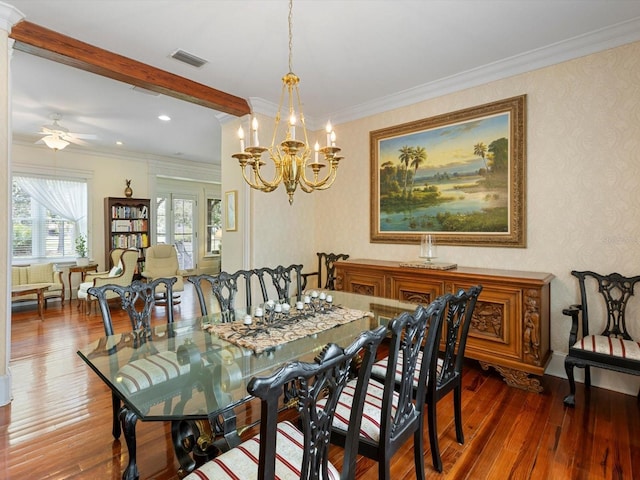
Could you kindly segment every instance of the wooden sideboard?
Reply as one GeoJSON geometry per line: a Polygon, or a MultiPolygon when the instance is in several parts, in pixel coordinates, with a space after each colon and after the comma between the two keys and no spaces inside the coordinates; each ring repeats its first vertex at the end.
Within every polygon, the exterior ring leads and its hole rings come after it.
{"type": "Polygon", "coordinates": [[[549,273],[461,267],[449,270],[428,269],[403,265],[399,262],[363,259],[336,262],[336,289],[352,292],[427,304],[440,295],[481,284],[483,288],[472,317],[465,357],[478,360],[484,369],[495,368],[509,385],[535,392],[542,392],[542,386],[539,378],[529,376],[542,376],[552,353],[550,349],[550,284],[554,276],[549,273]]]}

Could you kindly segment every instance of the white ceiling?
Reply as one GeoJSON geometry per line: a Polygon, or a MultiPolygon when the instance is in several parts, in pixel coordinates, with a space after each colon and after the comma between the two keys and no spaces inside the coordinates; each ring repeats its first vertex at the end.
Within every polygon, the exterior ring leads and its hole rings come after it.
{"type": "MultiPolygon", "coordinates": [[[[318,129],[328,118],[335,124],[608,48],[640,40],[640,0],[295,0],[293,8],[293,70],[301,79],[300,88],[308,125],[318,129]]],[[[280,95],[281,78],[288,70],[287,0],[4,0],[21,11],[30,22],[248,100],[256,112],[273,114],[280,95]],[[169,57],[178,48],[209,61],[199,70],[169,57]]],[[[12,61],[14,138],[34,142],[41,125],[50,123],[49,115],[55,112],[63,114],[61,124],[73,132],[97,134],[91,149],[113,149],[116,139],[125,142],[121,149],[147,154],[209,162],[219,162],[220,124],[227,117],[212,110],[164,96],[152,96],[132,91],[130,86],[16,51],[12,61]],[[174,118],[167,125],[156,118],[162,112],[174,118]]]]}

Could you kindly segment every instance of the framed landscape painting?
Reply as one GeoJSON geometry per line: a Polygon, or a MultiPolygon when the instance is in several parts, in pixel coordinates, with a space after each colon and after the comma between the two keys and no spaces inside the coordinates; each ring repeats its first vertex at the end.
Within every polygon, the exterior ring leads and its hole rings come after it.
{"type": "Polygon", "coordinates": [[[371,168],[371,206],[370,233],[371,241],[377,243],[419,243],[423,234],[433,234],[440,245],[461,245],[515,247],[526,248],[526,207],[525,203],[526,173],[526,94],[516,97],[383,129],[370,132],[371,168]]]}

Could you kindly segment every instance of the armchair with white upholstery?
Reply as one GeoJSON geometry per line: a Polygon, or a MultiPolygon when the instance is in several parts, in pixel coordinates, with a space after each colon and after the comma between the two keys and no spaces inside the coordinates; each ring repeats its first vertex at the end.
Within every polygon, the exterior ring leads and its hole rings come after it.
{"type": "MultiPolygon", "coordinates": [[[[87,273],[83,283],[80,284],[77,295],[78,301],[78,308],[82,307],[85,313],[91,312],[91,308],[96,300],[94,296],[88,294],[88,288],[111,284],[123,286],[127,286],[131,284],[136,269],[139,253],[137,249],[114,249],[111,253],[111,260],[113,264],[111,270],[103,272],[87,273]]],[[[116,294],[109,292],[108,298],[117,298],[116,294]]]]}
{"type": "MultiPolygon", "coordinates": [[[[140,274],[150,282],[158,278],[176,278],[176,282],[173,286],[173,292],[180,292],[184,290],[183,276],[188,272],[179,269],[178,255],[175,246],[171,244],[159,244],[150,246],[146,249],[145,268],[140,274]]],[[[160,284],[157,290],[159,294],[164,295],[163,288],[160,284]]]]}

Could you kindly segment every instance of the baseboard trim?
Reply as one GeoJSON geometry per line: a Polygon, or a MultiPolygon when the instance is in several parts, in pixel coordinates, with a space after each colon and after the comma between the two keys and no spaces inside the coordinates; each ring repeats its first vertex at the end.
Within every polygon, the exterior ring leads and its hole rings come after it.
{"type": "Polygon", "coordinates": [[[12,400],[11,388],[12,384],[11,379],[11,374],[9,370],[6,375],[0,376],[0,406],[4,406],[10,403],[12,400]]]}
{"type": "MultiPolygon", "coordinates": [[[[599,368],[591,368],[591,382],[592,386],[603,388],[625,394],[636,396],[640,388],[640,377],[599,368]]],[[[548,365],[545,371],[546,374],[566,379],[567,378],[564,366],[564,360],[567,354],[554,352],[548,365]]],[[[576,382],[584,383],[584,369],[579,368],[575,368],[574,373],[576,382]]]]}

